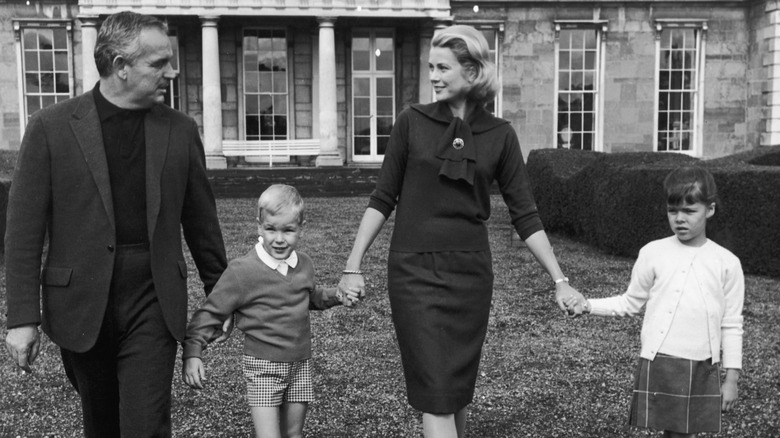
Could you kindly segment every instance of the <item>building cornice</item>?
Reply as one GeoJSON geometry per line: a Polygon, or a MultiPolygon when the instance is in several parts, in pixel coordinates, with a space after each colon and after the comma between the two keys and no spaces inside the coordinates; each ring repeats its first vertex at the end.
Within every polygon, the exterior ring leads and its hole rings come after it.
{"type": "Polygon", "coordinates": [[[310,17],[315,16],[386,18],[400,17],[409,18],[437,18],[450,16],[450,0],[375,0],[370,2],[363,0],[78,0],[80,14],[101,15],[111,14],[119,10],[130,10],[140,13],[155,15],[270,16],[310,17]]]}

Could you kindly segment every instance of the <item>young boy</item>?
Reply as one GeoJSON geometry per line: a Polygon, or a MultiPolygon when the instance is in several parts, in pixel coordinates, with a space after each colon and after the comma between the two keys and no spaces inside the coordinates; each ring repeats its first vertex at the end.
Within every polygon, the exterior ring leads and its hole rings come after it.
{"type": "Polygon", "coordinates": [[[296,189],[287,185],[272,185],[258,199],[259,242],[249,253],[232,261],[201,308],[194,314],[188,327],[183,356],[183,379],[191,388],[202,389],[205,372],[201,357],[202,352],[226,319],[235,313],[235,325],[245,333],[243,370],[247,383],[248,400],[256,434],[259,438],[301,437],[308,403],[314,399],[310,370],[311,346],[310,309],[322,310],[340,304],[350,306],[358,300],[358,295],[349,290],[346,297],[335,288],[315,287],[313,264],[309,256],[295,250],[304,225],[304,204],[296,189]]]}

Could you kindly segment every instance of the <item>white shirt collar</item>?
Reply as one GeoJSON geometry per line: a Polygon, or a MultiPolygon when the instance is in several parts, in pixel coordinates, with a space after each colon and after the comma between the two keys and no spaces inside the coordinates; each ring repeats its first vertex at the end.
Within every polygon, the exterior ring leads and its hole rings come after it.
{"type": "Polygon", "coordinates": [[[287,259],[281,260],[276,259],[267,252],[261,243],[257,243],[255,247],[257,253],[262,262],[271,269],[279,271],[281,274],[286,275],[288,266],[294,268],[298,265],[298,259],[297,252],[293,251],[287,259]]]}

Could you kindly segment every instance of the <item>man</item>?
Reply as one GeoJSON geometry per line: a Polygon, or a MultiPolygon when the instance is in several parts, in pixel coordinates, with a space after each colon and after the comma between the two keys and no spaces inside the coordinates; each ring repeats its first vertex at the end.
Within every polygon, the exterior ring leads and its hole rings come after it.
{"type": "Polygon", "coordinates": [[[18,365],[28,372],[40,348],[38,325],[61,350],[65,372],[81,398],[86,437],[165,437],[171,435],[171,389],[177,342],[184,338],[187,313],[187,270],[181,244],[182,231],[208,294],[226,266],[226,257],[214,199],[206,175],[204,150],[194,120],[162,104],[170,80],[176,77],[170,63],[173,54],[164,23],[155,18],[123,11],[107,18],[100,29],[94,54],[101,80],[91,92],[37,112],[29,121],[19,155],[9,199],[6,244],[8,323],[7,348],[18,365]],[[40,262],[46,247],[45,263],[40,262]]]}

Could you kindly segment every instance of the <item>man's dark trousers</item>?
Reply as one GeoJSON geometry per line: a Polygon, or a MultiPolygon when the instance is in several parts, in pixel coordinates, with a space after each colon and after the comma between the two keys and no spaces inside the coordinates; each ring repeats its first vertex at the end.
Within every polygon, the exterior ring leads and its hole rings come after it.
{"type": "Polygon", "coordinates": [[[77,353],[62,349],[63,361],[67,376],[81,397],[86,438],[137,437],[171,437],[171,390],[177,343],[166,326],[153,284],[148,245],[118,245],[108,305],[96,345],[85,353],[77,353]]]}

